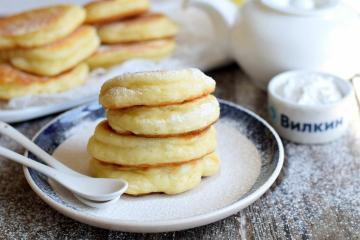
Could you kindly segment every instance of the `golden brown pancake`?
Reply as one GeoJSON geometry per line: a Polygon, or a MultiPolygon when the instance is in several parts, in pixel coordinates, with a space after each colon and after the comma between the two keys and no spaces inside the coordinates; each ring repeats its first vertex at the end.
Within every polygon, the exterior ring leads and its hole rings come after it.
{"type": "MultiPolygon", "coordinates": [[[[97,36],[95,28],[90,26],[83,26],[80,27],[68,36],[60,40],[40,47],[25,49],[21,49],[9,50],[9,61],[16,67],[22,70],[32,73],[45,76],[54,76],[59,74],[72,68],[95,52],[100,43],[98,36],[97,36]]],[[[1,50],[0,55],[1,57],[1,50]]]]}
{"type": "Polygon", "coordinates": [[[20,70],[8,64],[4,63],[0,65],[0,99],[7,100],[17,97],[28,95],[40,94],[45,93],[55,93],[65,91],[71,89],[84,83],[88,74],[89,70],[87,64],[81,64],[77,66],[69,71],[59,75],[52,77],[44,77],[27,73],[20,70]]]}
{"type": "Polygon", "coordinates": [[[129,186],[126,193],[132,195],[139,195],[157,192],[162,192],[166,194],[177,194],[191,189],[197,186],[201,181],[201,177],[214,175],[219,169],[220,161],[216,153],[212,153],[200,159],[180,164],[169,165],[169,166],[145,168],[134,168],[122,167],[110,164],[107,164],[93,158],[90,163],[90,170],[92,175],[96,177],[109,178],[120,178],[125,180],[128,182],[129,186]]]}
{"type": "Polygon", "coordinates": [[[149,8],[150,4],[148,0],[101,0],[95,1],[89,3],[85,5],[86,15],[86,23],[96,24],[99,23],[107,22],[119,19],[122,19],[135,16],[146,12],[149,8]]]}
{"type": "Polygon", "coordinates": [[[3,63],[7,61],[8,59],[7,55],[6,54],[2,54],[0,49],[0,63],[3,63]]]}
{"type": "Polygon", "coordinates": [[[75,30],[85,20],[85,12],[83,8],[73,5],[59,5],[36,9],[25,12],[0,19],[0,49],[5,49],[18,47],[22,47],[26,48],[39,46],[53,42],[66,36],[75,30]]]}
{"type": "Polygon", "coordinates": [[[175,48],[175,40],[171,39],[165,39],[161,40],[157,40],[135,43],[122,44],[108,45],[104,45],[99,48],[87,61],[87,62],[92,69],[103,67],[103,68],[107,68],[124,62],[131,59],[141,59],[160,60],[165,58],[171,55],[175,48]]]}
{"type": "Polygon", "coordinates": [[[94,135],[90,139],[88,145],[88,151],[92,157],[105,162],[128,166],[155,166],[160,164],[169,163],[184,162],[195,159],[198,159],[214,151],[216,147],[216,137],[215,129],[211,127],[199,133],[163,138],[152,138],[129,135],[124,135],[118,134],[109,127],[107,121],[104,121],[97,125],[94,135]]]}
{"type": "Polygon", "coordinates": [[[100,38],[103,43],[115,43],[134,42],[150,40],[166,38],[175,36],[178,32],[178,28],[176,24],[163,14],[157,13],[151,13],[139,17],[130,19],[123,21],[115,22],[103,25],[99,27],[98,31],[100,38]]]}
{"type": "Polygon", "coordinates": [[[122,178],[130,184],[126,194],[139,195],[157,192],[168,194],[178,194],[193,188],[200,183],[202,176],[211,176],[219,170],[220,161],[215,152],[216,148],[216,131],[212,125],[219,118],[219,104],[216,98],[209,94],[215,90],[215,81],[197,69],[185,69],[169,71],[153,71],[124,74],[108,81],[102,86],[99,101],[106,108],[108,119],[98,124],[93,135],[89,140],[87,148],[92,158],[90,165],[90,170],[95,177],[112,178],[122,178]]]}
{"type": "Polygon", "coordinates": [[[212,78],[207,76],[199,70],[194,68],[189,68],[189,69],[166,71],[156,71],[133,73],[125,74],[105,82],[101,89],[99,100],[102,105],[108,109],[117,109],[136,106],[161,106],[180,103],[208,95],[215,90],[216,83],[212,78]]]}
{"type": "Polygon", "coordinates": [[[170,105],[166,106],[154,107],[143,106],[112,110],[107,111],[107,117],[109,124],[114,131],[124,134],[125,133],[145,136],[158,137],[170,136],[189,133],[204,129],[216,122],[219,117],[220,111],[219,104],[216,98],[211,95],[181,104],[170,105]]]}

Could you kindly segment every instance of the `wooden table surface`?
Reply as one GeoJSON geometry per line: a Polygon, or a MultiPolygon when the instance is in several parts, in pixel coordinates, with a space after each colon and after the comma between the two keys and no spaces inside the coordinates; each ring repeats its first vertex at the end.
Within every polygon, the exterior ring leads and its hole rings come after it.
{"type": "MultiPolygon", "coordinates": [[[[286,156],[285,163],[282,173],[276,182],[268,192],[248,208],[224,220],[205,226],[184,231],[155,234],[138,234],[110,231],[89,226],[72,220],[58,213],[47,205],[31,190],[24,177],[22,167],[5,159],[0,160],[0,239],[155,239],[286,239],[360,239],[360,135],[358,126],[353,126],[347,134],[339,140],[325,145],[298,145],[284,141],[286,156]]],[[[232,101],[248,108],[266,118],[266,94],[255,87],[235,64],[207,73],[217,80],[217,97],[232,101]]],[[[33,136],[43,125],[56,116],[55,115],[14,125],[19,130],[29,137],[33,136]]],[[[0,144],[22,153],[24,149],[8,139],[1,136],[0,144]]]]}

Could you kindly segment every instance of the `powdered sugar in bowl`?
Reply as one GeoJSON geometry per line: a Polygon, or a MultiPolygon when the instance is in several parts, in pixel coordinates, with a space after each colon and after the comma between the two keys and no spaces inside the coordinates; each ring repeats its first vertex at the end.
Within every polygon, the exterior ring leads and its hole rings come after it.
{"type": "Polygon", "coordinates": [[[289,140],[300,143],[311,144],[328,142],[336,139],[342,135],[348,127],[352,118],[357,111],[352,85],[347,81],[333,75],[319,72],[305,71],[295,70],[282,73],[274,77],[270,82],[268,89],[268,106],[271,120],[273,125],[281,136],[289,140]]]}

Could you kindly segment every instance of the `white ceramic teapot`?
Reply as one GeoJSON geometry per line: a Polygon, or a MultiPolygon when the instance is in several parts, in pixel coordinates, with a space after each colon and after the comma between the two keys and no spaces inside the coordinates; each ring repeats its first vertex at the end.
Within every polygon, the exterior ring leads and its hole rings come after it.
{"type": "Polygon", "coordinates": [[[340,0],[248,0],[238,11],[236,6],[227,0],[190,0],[189,3],[206,11],[213,21],[220,43],[225,44],[229,52],[237,61],[258,87],[265,89],[269,80],[275,75],[286,70],[301,69],[320,71],[331,73],[347,79],[360,71],[360,18],[356,11],[347,6],[340,0]]]}

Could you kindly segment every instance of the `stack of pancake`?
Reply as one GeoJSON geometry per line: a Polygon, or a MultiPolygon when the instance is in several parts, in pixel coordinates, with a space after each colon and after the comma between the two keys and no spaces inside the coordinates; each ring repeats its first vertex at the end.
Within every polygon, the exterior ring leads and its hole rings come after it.
{"type": "Polygon", "coordinates": [[[86,12],[82,7],[71,5],[57,5],[33,10],[6,17],[0,18],[0,99],[7,100],[16,97],[27,95],[43,93],[55,93],[65,91],[80,85],[84,83],[89,71],[88,66],[82,62],[96,51],[100,43],[95,27],[82,25],[86,17],[86,12]]]}
{"type": "Polygon", "coordinates": [[[169,56],[175,50],[175,42],[174,37],[178,31],[177,25],[164,15],[159,13],[149,13],[149,0],[101,0],[88,3],[85,7],[87,14],[86,23],[93,24],[98,27],[98,32],[102,45],[97,51],[87,62],[91,68],[108,67],[118,64],[130,59],[139,58],[155,60],[159,60],[169,56]]]}
{"type": "Polygon", "coordinates": [[[200,183],[202,176],[211,176],[218,171],[220,162],[216,152],[216,134],[213,125],[219,117],[219,104],[216,98],[210,94],[215,90],[215,81],[196,69],[184,69],[186,70],[149,72],[126,74],[106,82],[101,89],[100,102],[107,111],[107,119],[98,125],[88,144],[88,151],[92,157],[90,168],[93,175],[97,177],[116,178],[125,179],[130,184],[126,193],[133,195],[138,195],[156,192],[162,192],[168,194],[177,194],[193,188],[200,183]]]}

